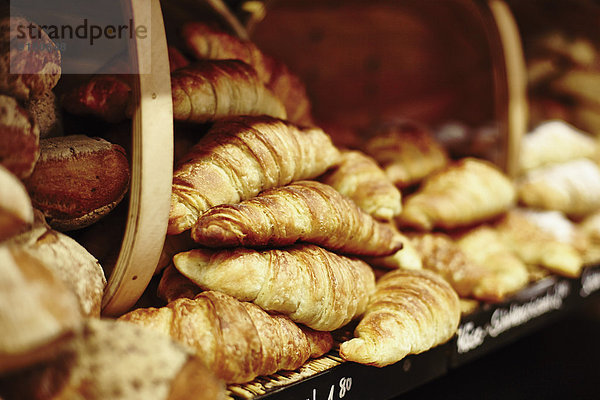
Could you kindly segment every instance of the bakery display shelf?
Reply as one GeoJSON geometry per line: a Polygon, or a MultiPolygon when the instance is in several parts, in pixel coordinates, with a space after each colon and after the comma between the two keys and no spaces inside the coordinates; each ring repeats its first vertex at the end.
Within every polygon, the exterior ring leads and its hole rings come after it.
{"type": "MultiPolygon", "coordinates": [[[[534,283],[504,302],[483,305],[469,315],[463,317],[456,336],[448,342],[421,354],[409,356],[397,363],[383,368],[372,367],[341,360],[335,348],[329,354],[309,362],[297,371],[282,372],[272,376],[259,378],[249,384],[229,385],[230,399],[281,400],[330,400],[339,399],[384,400],[393,398],[444,375],[449,371],[492,352],[549,324],[572,310],[585,304],[600,293],[600,264],[586,268],[580,278],[573,279],[554,276],[550,276],[534,283]]],[[[351,334],[350,330],[335,335],[338,342],[351,334]]]]}

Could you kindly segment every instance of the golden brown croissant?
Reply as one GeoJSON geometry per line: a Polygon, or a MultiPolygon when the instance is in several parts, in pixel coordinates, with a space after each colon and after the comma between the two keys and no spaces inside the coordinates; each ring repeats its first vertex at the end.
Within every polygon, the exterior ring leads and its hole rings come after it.
{"type": "Polygon", "coordinates": [[[374,267],[389,269],[422,269],[423,267],[422,258],[420,254],[412,243],[410,239],[401,233],[390,223],[390,227],[396,231],[398,235],[400,235],[403,246],[403,248],[388,256],[362,257],[361,258],[370,265],[374,267]]]}
{"type": "Polygon", "coordinates": [[[259,117],[239,117],[215,123],[211,129],[187,155],[180,163],[174,174],[168,234],[176,234],[188,229],[195,223],[200,214],[214,206],[224,204],[233,204],[254,197],[264,190],[285,185],[294,181],[317,177],[338,160],[339,152],[333,145],[329,137],[321,130],[317,128],[301,129],[292,124],[266,116],[259,117]]]}
{"type": "Polygon", "coordinates": [[[431,176],[426,180],[418,192],[408,197],[398,221],[402,225],[426,231],[437,227],[449,229],[467,226],[493,218],[504,212],[515,203],[515,190],[510,180],[491,164],[485,161],[472,158],[466,158],[431,176]]]}
{"type": "Polygon", "coordinates": [[[249,381],[260,375],[268,375],[280,370],[293,370],[301,366],[310,357],[317,357],[330,350],[333,341],[329,332],[318,332],[295,324],[287,317],[275,314],[271,316],[254,304],[239,301],[223,293],[209,291],[201,293],[194,299],[180,298],[161,308],[136,309],[124,315],[119,319],[142,325],[169,335],[192,349],[216,375],[229,383],[241,383],[249,381]]]}
{"type": "Polygon", "coordinates": [[[178,271],[172,263],[166,267],[162,273],[157,290],[157,296],[168,303],[179,298],[194,298],[201,290],[198,286],[178,271]]]}
{"type": "Polygon", "coordinates": [[[193,355],[191,351],[167,336],[134,324],[120,321],[91,319],[86,321],[84,326],[76,331],[76,335],[60,348],[58,356],[47,362],[5,377],[0,377],[0,395],[7,399],[55,400],[78,399],[101,399],[124,400],[138,399],[153,400],[179,400],[192,398],[200,400],[225,400],[226,392],[224,382],[216,378],[199,357],[193,355]]]}
{"type": "Polygon", "coordinates": [[[583,257],[574,246],[567,242],[558,240],[550,233],[538,226],[527,212],[518,210],[511,210],[496,224],[496,228],[503,243],[513,251],[523,262],[540,266],[558,274],[569,277],[578,277],[583,266],[583,257]]]}
{"type": "Polygon", "coordinates": [[[529,207],[560,211],[571,217],[582,217],[600,208],[600,169],[593,161],[586,159],[580,159],[560,164],[557,164],[531,171],[518,182],[518,192],[520,202],[529,207]]]}
{"type": "Polygon", "coordinates": [[[481,266],[468,259],[454,241],[448,236],[442,233],[426,233],[424,234],[413,234],[409,235],[409,239],[421,256],[423,264],[423,268],[436,272],[446,280],[461,297],[472,297],[475,289],[480,281],[485,276],[481,266]]]}
{"type": "Polygon", "coordinates": [[[364,144],[364,151],[371,156],[383,167],[389,178],[396,186],[403,188],[417,183],[430,174],[444,167],[448,162],[448,157],[443,147],[436,142],[428,131],[422,127],[409,121],[390,123],[372,132],[373,137],[364,144]]]}
{"type": "Polygon", "coordinates": [[[496,302],[504,300],[509,295],[525,287],[529,281],[529,273],[525,264],[506,246],[502,242],[497,232],[490,227],[484,225],[471,230],[458,239],[457,244],[467,257],[483,269],[484,273],[473,290],[473,297],[480,300],[496,302]]]}
{"type": "Polygon", "coordinates": [[[377,289],[370,302],[366,312],[354,331],[354,338],[341,344],[339,353],[344,359],[374,366],[381,367],[397,362],[409,354],[418,354],[449,340],[455,334],[460,318],[460,308],[458,296],[446,281],[431,271],[394,270],[383,276],[377,283],[377,289]]]}
{"type": "Polygon", "coordinates": [[[226,117],[241,115],[267,115],[279,118],[286,118],[286,113],[283,105],[260,81],[252,67],[238,60],[209,60],[199,61],[174,71],[171,75],[171,83],[173,102],[173,115],[175,120],[202,123],[226,117]]]}
{"type": "Polygon", "coordinates": [[[362,209],[376,218],[382,220],[390,220],[401,213],[401,194],[374,159],[359,151],[342,151],[340,162],[319,180],[333,187],[344,195],[349,197],[362,209]]]}
{"type": "Polygon", "coordinates": [[[211,208],[200,217],[192,229],[191,236],[196,242],[209,247],[258,246],[284,246],[300,241],[311,243],[346,254],[380,256],[390,255],[403,247],[400,234],[389,226],[374,219],[355,205],[350,199],[342,195],[328,185],[314,181],[299,181],[289,185],[263,192],[255,198],[233,205],[224,205],[211,208]]]}
{"type": "Polygon", "coordinates": [[[184,25],[182,32],[182,36],[192,54],[198,59],[209,59],[216,60],[235,59],[240,60],[253,67],[259,78],[273,94],[281,100],[287,112],[287,119],[294,123],[304,125],[313,125],[309,102],[305,87],[300,79],[295,75],[282,63],[264,54],[252,42],[243,40],[198,22],[191,22],[184,25]]]}
{"type": "Polygon", "coordinates": [[[104,74],[94,76],[88,81],[66,92],[62,99],[62,106],[69,112],[76,115],[87,115],[97,117],[108,122],[116,123],[128,118],[132,115],[132,84],[130,75],[104,74]]]}
{"type": "Polygon", "coordinates": [[[202,288],[208,290],[217,290],[233,296],[242,301],[251,301],[268,311],[276,312],[289,316],[292,320],[317,330],[330,331],[341,327],[364,312],[369,298],[374,289],[375,281],[372,269],[363,261],[334,254],[314,245],[297,245],[282,249],[273,249],[260,252],[244,248],[217,251],[206,249],[197,249],[178,254],[174,258],[174,264],[180,272],[202,288]]]}

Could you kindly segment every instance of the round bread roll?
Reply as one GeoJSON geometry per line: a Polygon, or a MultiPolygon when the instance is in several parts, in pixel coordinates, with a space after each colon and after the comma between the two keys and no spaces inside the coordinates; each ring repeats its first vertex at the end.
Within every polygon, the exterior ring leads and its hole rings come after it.
{"type": "Polygon", "coordinates": [[[33,206],[43,212],[49,225],[60,232],[83,228],[92,224],[110,212],[123,198],[128,189],[130,174],[128,160],[123,148],[100,138],[93,138],[81,135],[74,135],[61,137],[42,139],[40,143],[40,157],[32,175],[24,182],[31,197],[33,206]]]}

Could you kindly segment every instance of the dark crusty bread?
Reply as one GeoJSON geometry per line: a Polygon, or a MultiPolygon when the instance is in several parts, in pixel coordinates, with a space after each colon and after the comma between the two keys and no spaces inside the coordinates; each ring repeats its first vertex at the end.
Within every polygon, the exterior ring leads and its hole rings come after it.
{"type": "MultiPolygon", "coordinates": [[[[41,28],[33,30],[35,38],[27,37],[23,39],[15,39],[11,44],[11,32],[15,36],[18,29],[29,27],[32,22],[20,17],[4,17],[0,22],[0,93],[5,93],[16,97],[21,100],[25,100],[33,96],[37,96],[54,88],[61,76],[61,53],[53,42],[41,28]],[[28,50],[29,46],[37,51],[28,50]],[[22,45],[28,49],[20,49],[22,45]],[[38,32],[41,37],[37,38],[38,32]]],[[[26,28],[25,32],[30,31],[26,28]]]]}
{"type": "Polygon", "coordinates": [[[10,96],[0,95],[0,164],[21,179],[29,176],[32,172],[39,155],[39,130],[33,119],[26,110],[19,106],[16,100],[10,96]]]}
{"type": "Polygon", "coordinates": [[[49,225],[58,230],[63,231],[77,229],[90,225],[112,210],[123,198],[128,189],[130,174],[128,160],[123,148],[100,138],[92,138],[81,135],[68,136],[44,139],[40,141],[40,158],[33,173],[25,182],[34,206],[43,212],[49,225]]]}

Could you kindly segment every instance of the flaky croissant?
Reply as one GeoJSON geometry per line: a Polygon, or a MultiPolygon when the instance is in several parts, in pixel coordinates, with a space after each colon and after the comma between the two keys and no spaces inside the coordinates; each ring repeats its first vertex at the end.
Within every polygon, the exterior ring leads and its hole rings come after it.
{"type": "Polygon", "coordinates": [[[188,49],[196,59],[207,59],[218,60],[235,59],[240,60],[253,67],[259,78],[272,93],[282,101],[287,113],[287,119],[292,122],[303,125],[313,125],[313,119],[311,115],[311,106],[304,86],[301,80],[288,69],[286,65],[265,54],[253,42],[243,40],[198,22],[189,22],[182,27],[182,37],[186,44],[188,49]]]}
{"type": "Polygon", "coordinates": [[[489,226],[483,225],[469,231],[457,239],[458,246],[470,260],[478,265],[483,269],[484,273],[473,290],[473,295],[476,299],[493,302],[503,301],[508,295],[512,294],[525,287],[529,281],[529,273],[525,264],[513,253],[509,247],[505,246],[497,232],[489,226]]]}
{"type": "Polygon", "coordinates": [[[398,221],[401,225],[427,231],[435,227],[450,229],[467,226],[482,222],[497,216],[504,212],[514,204],[516,196],[515,190],[511,181],[489,162],[472,158],[465,158],[428,178],[416,193],[408,197],[398,221]]]}
{"type": "Polygon", "coordinates": [[[229,383],[241,383],[249,381],[260,375],[268,375],[280,370],[293,370],[299,367],[310,357],[317,357],[330,350],[333,341],[329,332],[318,332],[295,324],[287,317],[280,315],[270,315],[252,303],[241,302],[223,293],[210,291],[201,293],[194,299],[180,298],[161,308],[136,309],[120,317],[119,319],[142,325],[169,335],[192,349],[216,375],[229,383]]]}
{"type": "Polygon", "coordinates": [[[339,163],[322,177],[320,181],[329,185],[350,198],[362,209],[377,219],[390,220],[401,213],[401,193],[390,180],[374,159],[359,151],[343,151],[339,163]]]}
{"type": "Polygon", "coordinates": [[[317,244],[328,249],[348,254],[361,255],[389,255],[402,248],[402,239],[399,233],[387,225],[377,221],[359,208],[348,198],[342,195],[328,185],[314,181],[299,181],[286,186],[265,191],[255,198],[233,205],[224,205],[211,208],[200,217],[192,229],[191,236],[196,242],[209,247],[258,246],[284,246],[300,241],[317,244]]]}
{"type": "Polygon", "coordinates": [[[233,204],[254,197],[264,190],[285,185],[293,181],[317,177],[338,160],[339,152],[333,145],[329,137],[321,130],[317,128],[302,129],[292,124],[266,116],[256,117],[248,116],[217,122],[180,163],[174,174],[168,234],[176,234],[188,229],[195,223],[200,214],[214,206],[224,204],[233,204]]]}
{"type": "Polygon", "coordinates": [[[370,302],[366,312],[354,331],[355,338],[340,344],[340,355],[347,360],[380,367],[395,363],[409,354],[418,354],[449,340],[455,334],[460,318],[460,308],[458,296],[442,278],[430,271],[417,271],[395,270],[383,276],[377,283],[377,289],[370,302]]]}
{"type": "Polygon", "coordinates": [[[286,113],[283,105],[262,83],[258,78],[253,68],[239,60],[208,60],[199,61],[174,71],[171,75],[171,84],[173,103],[173,115],[175,120],[202,123],[226,117],[241,115],[268,115],[279,118],[286,118],[286,113]]]}
{"type": "Polygon", "coordinates": [[[430,174],[444,167],[448,162],[448,157],[443,147],[437,143],[429,131],[413,122],[404,121],[391,122],[375,129],[371,133],[372,137],[364,144],[364,151],[371,156],[382,166],[389,178],[396,186],[403,188],[417,183],[430,174]]]}
{"type": "Polygon", "coordinates": [[[314,245],[296,245],[283,249],[274,249],[261,252],[244,248],[217,251],[206,249],[197,249],[177,254],[174,258],[174,264],[180,272],[205,290],[217,290],[233,296],[242,301],[251,301],[268,311],[276,312],[289,316],[292,320],[317,330],[330,331],[342,327],[352,319],[362,314],[375,287],[375,279],[372,269],[363,261],[334,254],[314,245]]]}
{"type": "Polygon", "coordinates": [[[559,240],[536,224],[526,211],[520,210],[511,210],[495,225],[500,238],[504,244],[512,250],[523,262],[540,266],[560,275],[571,277],[576,277],[580,275],[583,264],[583,257],[572,244],[559,240]]]}

